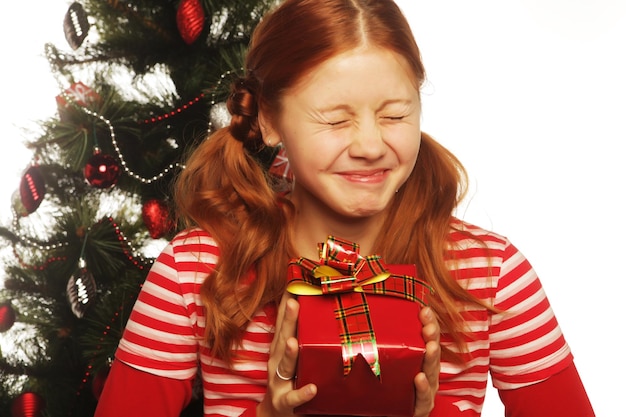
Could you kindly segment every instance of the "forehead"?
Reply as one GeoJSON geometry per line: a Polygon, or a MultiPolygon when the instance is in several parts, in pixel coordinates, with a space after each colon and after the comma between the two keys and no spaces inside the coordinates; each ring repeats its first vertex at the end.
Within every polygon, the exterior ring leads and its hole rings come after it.
{"type": "Polygon", "coordinates": [[[419,91],[417,76],[404,57],[388,49],[368,46],[363,46],[333,56],[318,65],[303,75],[293,87],[286,91],[285,96],[309,96],[310,100],[316,101],[332,99],[344,99],[364,97],[369,97],[373,95],[398,94],[402,92],[409,94],[419,91]]]}

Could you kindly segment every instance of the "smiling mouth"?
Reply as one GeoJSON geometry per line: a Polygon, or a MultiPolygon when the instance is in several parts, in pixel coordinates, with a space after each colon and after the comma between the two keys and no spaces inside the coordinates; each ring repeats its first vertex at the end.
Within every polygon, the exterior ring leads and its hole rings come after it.
{"type": "Polygon", "coordinates": [[[358,171],[344,172],[338,173],[341,177],[351,182],[362,183],[366,184],[369,183],[379,183],[386,179],[389,169],[380,169],[380,170],[370,171],[358,171]]]}

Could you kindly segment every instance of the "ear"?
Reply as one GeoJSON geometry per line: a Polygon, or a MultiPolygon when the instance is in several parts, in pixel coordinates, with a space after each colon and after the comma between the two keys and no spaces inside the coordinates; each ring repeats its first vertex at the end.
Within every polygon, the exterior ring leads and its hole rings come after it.
{"type": "Polygon", "coordinates": [[[278,132],[275,128],[272,119],[266,112],[261,110],[258,114],[259,127],[260,127],[264,143],[268,146],[273,147],[279,145],[281,141],[281,138],[278,132]]]}

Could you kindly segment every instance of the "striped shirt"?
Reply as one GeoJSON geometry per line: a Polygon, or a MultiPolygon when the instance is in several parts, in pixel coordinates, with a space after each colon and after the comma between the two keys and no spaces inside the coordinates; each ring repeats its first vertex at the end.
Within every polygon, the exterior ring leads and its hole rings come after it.
{"type": "MultiPolygon", "coordinates": [[[[468,238],[466,234],[455,231],[450,235],[455,247],[450,252],[450,265],[461,286],[502,313],[493,313],[484,308],[464,307],[462,313],[472,334],[467,339],[467,351],[460,353],[466,363],[462,365],[442,361],[438,394],[465,415],[480,416],[489,373],[497,389],[514,389],[542,381],[564,369],[572,363],[573,359],[537,276],[527,260],[506,238],[465,223],[458,223],[484,243],[468,238]]],[[[181,232],[168,245],[154,263],[133,310],[116,354],[118,359],[133,367],[156,375],[179,379],[192,379],[197,375],[199,363],[204,395],[204,415],[238,416],[262,400],[266,390],[269,347],[272,340],[275,312],[269,307],[259,310],[244,334],[242,350],[246,353],[246,361],[236,361],[232,368],[211,356],[204,340],[205,316],[198,290],[216,263],[220,251],[209,234],[197,229],[181,232]]],[[[442,333],[441,344],[455,350],[450,337],[442,333]]]]}

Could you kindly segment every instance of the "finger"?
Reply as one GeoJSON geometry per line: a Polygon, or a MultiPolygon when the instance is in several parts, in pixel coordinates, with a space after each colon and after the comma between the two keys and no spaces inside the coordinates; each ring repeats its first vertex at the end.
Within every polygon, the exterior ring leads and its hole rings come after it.
{"type": "Polygon", "coordinates": [[[290,336],[294,336],[295,334],[299,310],[299,304],[293,295],[289,294],[285,297],[285,303],[284,316],[282,322],[282,326],[280,331],[290,336]]]}
{"type": "Polygon", "coordinates": [[[275,383],[292,385],[292,379],[295,375],[295,371],[298,352],[298,343],[295,337],[296,327],[299,308],[299,303],[290,295],[285,295],[281,301],[281,319],[279,323],[277,320],[277,327],[272,344],[271,356],[268,365],[268,371],[273,372],[275,383]]]}
{"type": "Polygon", "coordinates": [[[294,338],[296,334],[296,329],[299,310],[299,303],[292,297],[287,297],[285,300],[285,304],[283,316],[281,321],[278,325],[274,339],[277,341],[279,349],[284,351],[288,338],[294,338]]]}
{"type": "Polygon", "coordinates": [[[434,407],[434,402],[436,393],[436,389],[433,388],[431,383],[424,372],[421,372],[415,377],[414,382],[417,394],[415,411],[414,414],[415,417],[428,416],[434,407]]]}
{"type": "Polygon", "coordinates": [[[299,389],[291,391],[285,397],[287,409],[293,410],[296,407],[301,405],[311,400],[316,395],[317,391],[316,385],[312,384],[308,384],[303,387],[299,389]]]}
{"type": "Polygon", "coordinates": [[[440,333],[440,329],[438,321],[431,307],[424,307],[420,312],[420,320],[422,323],[423,329],[422,333],[424,338],[426,342],[433,340],[439,342],[440,333]]]}
{"type": "Polygon", "coordinates": [[[298,303],[293,300],[288,302],[287,310],[285,317],[284,323],[281,329],[281,338],[285,340],[283,353],[277,365],[277,376],[283,381],[292,379],[295,375],[296,366],[299,350],[298,340],[294,337],[296,328],[297,313],[299,307],[298,303]],[[292,320],[295,316],[296,320],[292,320]]]}
{"type": "Polygon", "coordinates": [[[308,384],[301,388],[296,390],[289,388],[281,388],[272,395],[267,394],[263,400],[259,405],[260,409],[266,410],[256,414],[259,415],[292,415],[295,408],[311,400],[317,394],[317,387],[313,384],[308,384]],[[280,395],[276,393],[280,391],[280,395]]]}
{"type": "Polygon", "coordinates": [[[430,385],[436,392],[438,388],[439,376],[441,367],[440,362],[440,355],[441,349],[439,343],[431,341],[426,344],[426,348],[424,357],[423,368],[423,372],[430,384],[430,385]]]}
{"type": "Polygon", "coordinates": [[[297,340],[294,338],[287,339],[284,353],[282,357],[278,362],[276,369],[275,376],[280,380],[287,382],[292,382],[295,376],[295,371],[298,352],[298,347],[297,340]]]}
{"type": "MultiPolygon", "coordinates": [[[[281,346],[281,351],[285,341],[283,330],[284,321],[286,314],[288,301],[294,298],[294,296],[286,292],[285,292],[282,297],[278,308],[277,315],[275,331],[275,335],[271,344],[270,348],[270,352],[274,352],[277,346],[281,346]]],[[[297,318],[297,312],[296,315],[297,318]]]]}
{"type": "Polygon", "coordinates": [[[278,307],[277,316],[277,323],[281,323],[284,317],[286,304],[287,300],[293,296],[290,293],[286,292],[282,295],[280,303],[278,307]]]}
{"type": "Polygon", "coordinates": [[[423,309],[420,315],[423,325],[422,333],[425,341],[425,350],[423,368],[424,375],[429,382],[432,389],[436,392],[438,388],[438,384],[441,365],[440,364],[441,351],[440,340],[440,327],[433,310],[428,307],[423,309]]]}

